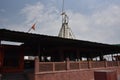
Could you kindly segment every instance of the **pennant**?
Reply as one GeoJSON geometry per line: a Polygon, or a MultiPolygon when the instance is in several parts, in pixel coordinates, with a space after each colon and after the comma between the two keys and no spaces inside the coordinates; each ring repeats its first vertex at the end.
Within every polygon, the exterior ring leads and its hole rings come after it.
{"type": "Polygon", "coordinates": [[[37,24],[33,24],[31,28],[31,29],[35,30],[35,25],[37,24]]]}
{"type": "Polygon", "coordinates": [[[35,30],[35,27],[36,23],[34,23],[30,29],[28,31],[29,33],[32,29],[35,30]]]}

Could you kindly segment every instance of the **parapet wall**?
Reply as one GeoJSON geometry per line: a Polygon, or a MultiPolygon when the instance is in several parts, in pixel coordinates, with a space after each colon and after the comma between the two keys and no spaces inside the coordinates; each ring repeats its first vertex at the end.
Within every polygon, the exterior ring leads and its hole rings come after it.
{"type": "Polygon", "coordinates": [[[99,70],[116,70],[118,75],[120,74],[120,67],[112,67],[110,68],[106,68],[92,69],[78,70],[64,71],[50,72],[51,73],[45,72],[47,73],[41,73],[35,74],[35,80],[94,80],[94,71],[99,70]]]}
{"type": "Polygon", "coordinates": [[[115,70],[117,73],[118,76],[120,73],[120,61],[93,61],[77,62],[73,62],[69,61],[63,62],[39,62],[39,59],[36,59],[35,62],[35,80],[94,80],[94,71],[99,70],[115,70]]]}

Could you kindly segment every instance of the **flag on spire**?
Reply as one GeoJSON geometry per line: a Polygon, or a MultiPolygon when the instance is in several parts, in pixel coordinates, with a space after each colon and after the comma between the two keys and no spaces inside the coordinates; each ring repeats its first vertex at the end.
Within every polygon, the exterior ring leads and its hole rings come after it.
{"type": "Polygon", "coordinates": [[[31,28],[31,29],[35,30],[35,27],[36,23],[34,23],[31,28]]]}
{"type": "Polygon", "coordinates": [[[30,32],[32,28],[34,31],[35,29],[36,23],[34,23],[30,29],[27,31],[30,32]]]}

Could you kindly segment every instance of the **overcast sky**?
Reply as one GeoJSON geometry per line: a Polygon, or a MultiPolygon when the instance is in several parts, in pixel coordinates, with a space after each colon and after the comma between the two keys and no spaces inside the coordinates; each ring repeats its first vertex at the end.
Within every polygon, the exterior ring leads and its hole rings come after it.
{"type": "MultiPolygon", "coordinates": [[[[65,0],[65,10],[69,17],[69,26],[77,39],[103,43],[116,44],[120,44],[120,0],[65,0]]],[[[61,27],[61,15],[62,0],[0,0],[0,29],[4,29],[2,28],[18,31],[27,32],[30,27],[35,23],[36,23],[36,31],[32,30],[31,33],[42,34],[48,35],[57,36],[61,27]]]]}

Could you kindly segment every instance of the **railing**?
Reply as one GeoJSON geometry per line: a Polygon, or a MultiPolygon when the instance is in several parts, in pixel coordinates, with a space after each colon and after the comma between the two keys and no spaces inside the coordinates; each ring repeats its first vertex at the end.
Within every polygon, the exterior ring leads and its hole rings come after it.
{"type": "Polygon", "coordinates": [[[105,63],[106,65],[106,62],[104,61],[92,61],[91,64],[91,68],[97,68],[106,67],[105,63]]]}
{"type": "Polygon", "coordinates": [[[58,71],[66,70],[66,63],[64,62],[54,62],[54,67],[55,69],[53,70],[58,71]]]}
{"type": "Polygon", "coordinates": [[[89,69],[92,68],[104,68],[111,67],[120,66],[120,61],[86,61],[72,62],[74,61],[70,62],[72,61],[60,62],[39,62],[39,61],[37,58],[35,61],[35,73],[50,72],[64,71],[73,70],[89,69]]]}

